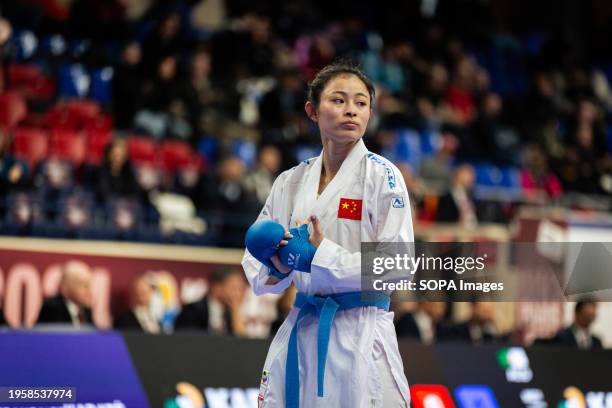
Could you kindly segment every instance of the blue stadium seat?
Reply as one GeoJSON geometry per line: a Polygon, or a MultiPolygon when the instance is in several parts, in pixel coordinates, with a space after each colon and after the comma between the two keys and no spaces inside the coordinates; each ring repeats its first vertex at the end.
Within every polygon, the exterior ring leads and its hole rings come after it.
{"type": "Polygon", "coordinates": [[[68,48],[68,44],[65,39],[61,34],[52,34],[43,37],[40,42],[39,53],[46,57],[59,57],[65,54],[68,48]]]}
{"type": "Polygon", "coordinates": [[[319,155],[321,151],[321,146],[305,145],[299,145],[296,149],[296,156],[298,161],[301,162],[308,159],[315,157],[319,155]]]}
{"type": "Polygon", "coordinates": [[[395,131],[395,142],[392,147],[383,150],[383,156],[393,162],[407,162],[415,169],[419,168],[420,163],[423,157],[422,152],[422,146],[421,137],[416,129],[406,128],[404,129],[399,129],[395,131]]]}
{"type": "Polygon", "coordinates": [[[245,164],[247,168],[251,168],[255,165],[257,154],[257,149],[254,143],[246,140],[237,139],[232,142],[231,152],[235,155],[239,157],[245,164]]]}
{"type": "Polygon", "coordinates": [[[212,165],[216,163],[219,147],[218,140],[213,136],[202,136],[199,141],[197,147],[199,154],[206,158],[206,162],[212,165]]]}
{"type": "Polygon", "coordinates": [[[512,167],[499,167],[483,162],[474,164],[476,179],[475,193],[478,198],[485,199],[505,199],[516,200],[520,198],[521,193],[519,169],[512,167]]]}
{"type": "Polygon", "coordinates": [[[33,32],[26,30],[23,31],[15,32],[9,39],[10,46],[15,50],[15,57],[17,61],[23,61],[31,59],[35,54],[37,50],[39,45],[39,41],[37,37],[33,32]]]}
{"type": "Polygon", "coordinates": [[[112,94],[112,82],[114,75],[114,71],[111,66],[93,70],[91,74],[91,87],[89,96],[98,101],[102,105],[106,105],[111,102],[112,94]]]}
{"type": "Polygon", "coordinates": [[[60,67],[59,72],[59,95],[63,97],[86,97],[89,93],[91,82],[91,77],[85,68],[80,64],[67,64],[60,67]]]}
{"type": "Polygon", "coordinates": [[[428,130],[421,131],[421,154],[425,157],[433,155],[439,150],[441,144],[441,140],[440,133],[428,130]]]}

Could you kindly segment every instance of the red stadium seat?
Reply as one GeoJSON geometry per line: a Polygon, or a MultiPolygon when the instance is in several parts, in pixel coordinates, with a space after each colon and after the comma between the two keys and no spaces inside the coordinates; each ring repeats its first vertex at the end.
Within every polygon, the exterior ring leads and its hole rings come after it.
{"type": "Polygon", "coordinates": [[[0,95],[0,126],[7,128],[13,128],[27,116],[27,105],[22,95],[14,91],[8,91],[0,95]]]}
{"type": "Polygon", "coordinates": [[[69,115],[75,117],[84,124],[88,121],[94,119],[100,115],[101,111],[100,105],[96,101],[88,99],[75,99],[70,100],[65,103],[64,108],[68,111],[69,115]]]}
{"type": "Polygon", "coordinates": [[[166,141],[161,144],[159,149],[160,163],[164,171],[171,173],[175,173],[179,169],[191,163],[194,153],[189,144],[179,141],[166,141]]]}
{"type": "Polygon", "coordinates": [[[104,153],[106,146],[112,139],[112,133],[110,130],[96,129],[91,129],[86,131],[87,135],[87,155],[86,160],[88,163],[98,165],[102,163],[104,158],[104,153]]]}
{"type": "Polygon", "coordinates": [[[79,127],[79,123],[76,117],[69,114],[70,113],[66,110],[56,106],[49,110],[46,114],[45,121],[45,125],[50,128],[54,129],[58,129],[77,130],[79,127]]]}
{"type": "Polygon", "coordinates": [[[157,157],[157,147],[156,143],[147,137],[137,136],[132,136],[127,139],[129,158],[136,164],[155,164],[157,157]]]}
{"type": "Polygon", "coordinates": [[[21,87],[38,80],[43,76],[41,70],[37,65],[33,64],[23,64],[13,63],[8,66],[8,71],[9,87],[21,87]]]}
{"type": "Polygon", "coordinates": [[[112,131],[113,127],[113,119],[111,115],[105,114],[100,114],[94,118],[88,120],[85,124],[85,129],[89,131],[89,130],[98,131],[104,131],[108,132],[112,131]]]}
{"type": "Polygon", "coordinates": [[[8,72],[9,88],[20,91],[26,98],[41,99],[48,99],[54,96],[55,90],[55,82],[53,78],[44,74],[38,66],[34,64],[18,64],[14,63],[9,65],[8,72]]]}
{"type": "Polygon", "coordinates": [[[48,135],[44,130],[37,128],[29,128],[21,127],[14,130],[13,152],[17,158],[27,161],[31,169],[42,159],[46,157],[48,149],[48,135]]]}
{"type": "Polygon", "coordinates": [[[49,155],[72,163],[77,166],[81,164],[85,160],[86,154],[86,141],[85,136],[82,132],[59,128],[61,129],[52,129],[51,132],[49,142],[49,155]]]}

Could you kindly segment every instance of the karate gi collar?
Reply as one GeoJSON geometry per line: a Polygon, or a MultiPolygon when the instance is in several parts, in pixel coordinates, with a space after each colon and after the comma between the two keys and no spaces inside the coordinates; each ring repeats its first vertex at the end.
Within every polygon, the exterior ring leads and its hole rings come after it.
{"type": "MultiPolygon", "coordinates": [[[[322,214],[322,212],[329,208],[330,200],[334,199],[338,199],[338,193],[342,187],[346,186],[346,181],[350,179],[361,159],[369,152],[361,138],[351,150],[343,162],[338,172],[326,187],[320,196],[317,197],[323,162],[323,149],[314,162],[312,168],[307,177],[306,186],[306,199],[300,204],[304,205],[304,214],[322,214]]],[[[336,203],[334,208],[338,208],[336,203]]]]}

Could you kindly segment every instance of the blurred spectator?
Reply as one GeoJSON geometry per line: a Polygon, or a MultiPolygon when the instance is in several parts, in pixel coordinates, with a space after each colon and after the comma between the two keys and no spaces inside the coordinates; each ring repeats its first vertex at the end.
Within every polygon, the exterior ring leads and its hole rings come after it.
{"type": "Polygon", "coordinates": [[[71,4],[68,23],[70,27],[72,35],[78,38],[89,38],[99,42],[111,40],[122,40],[127,33],[127,26],[124,16],[124,2],[119,0],[107,0],[102,2],[95,0],[76,0],[73,2],[57,2],[71,4]]]}
{"type": "Polygon", "coordinates": [[[180,82],[177,98],[183,104],[182,108],[185,112],[193,132],[192,142],[196,142],[198,137],[204,134],[216,134],[222,125],[222,119],[225,114],[225,106],[228,96],[226,92],[214,83],[210,75],[211,71],[211,58],[209,52],[203,49],[198,49],[191,57],[188,77],[180,82]]]}
{"type": "Polygon", "coordinates": [[[204,298],[197,302],[185,305],[181,311],[175,323],[175,330],[202,330],[212,334],[222,334],[238,336],[243,336],[245,332],[245,324],[241,309],[245,298],[247,285],[241,268],[232,267],[218,269],[213,272],[210,279],[210,288],[208,293],[204,298]]]}
{"type": "Polygon", "coordinates": [[[11,36],[12,32],[12,26],[11,22],[4,17],[0,16],[0,92],[2,92],[6,89],[7,85],[7,70],[9,61],[9,57],[5,45],[11,36]]]}
{"type": "Polygon", "coordinates": [[[3,129],[0,128],[0,197],[6,197],[7,194],[16,190],[22,190],[30,186],[28,175],[29,173],[28,167],[26,163],[15,158],[11,152],[11,137],[9,133],[3,129]]]}
{"type": "Polygon", "coordinates": [[[160,333],[160,325],[157,319],[152,312],[151,307],[151,302],[153,289],[147,275],[140,275],[133,279],[130,288],[130,310],[116,320],[114,327],[125,330],[134,330],[154,334],[160,333]]]}
{"type": "Polygon", "coordinates": [[[472,315],[470,319],[464,322],[450,326],[443,336],[442,340],[452,340],[456,341],[469,342],[474,344],[500,342],[506,339],[498,331],[494,323],[495,303],[486,301],[477,301],[472,303],[472,315]]]}
{"type": "Polygon", "coordinates": [[[518,165],[520,161],[520,141],[517,133],[512,129],[503,123],[501,118],[502,114],[503,102],[502,98],[498,95],[494,93],[487,93],[483,97],[478,118],[475,122],[472,129],[478,152],[478,157],[485,157],[492,162],[503,165],[518,165]]]}
{"type": "Polygon", "coordinates": [[[604,174],[609,174],[612,170],[610,155],[607,151],[603,127],[594,104],[588,100],[582,100],[579,104],[572,130],[571,137],[566,148],[561,176],[569,189],[588,194],[599,194],[603,193],[601,179],[604,174]]]}
{"type": "Polygon", "coordinates": [[[72,260],[67,262],[63,266],[63,271],[59,289],[59,294],[55,297],[46,299],[41,309],[38,320],[38,324],[47,323],[65,323],[77,328],[93,324],[91,308],[91,284],[92,278],[89,266],[81,261],[72,260]]]}
{"type": "Polygon", "coordinates": [[[182,51],[188,47],[190,42],[182,35],[181,18],[178,13],[172,12],[161,16],[153,30],[148,34],[143,43],[143,56],[142,65],[146,73],[151,77],[155,76],[159,66],[164,59],[171,55],[180,55],[182,51]]]}
{"type": "Polygon", "coordinates": [[[214,208],[220,215],[218,220],[221,224],[219,234],[218,244],[224,246],[239,246],[243,245],[243,238],[249,225],[254,221],[260,208],[259,204],[256,197],[248,191],[244,184],[246,172],[245,166],[242,160],[234,156],[229,156],[221,161],[218,168],[217,177],[214,194],[214,208]]]}
{"type": "Polygon", "coordinates": [[[140,46],[137,42],[133,41],[125,46],[122,51],[120,65],[116,68],[113,81],[113,108],[116,124],[119,129],[129,129],[132,127],[135,113],[140,110],[144,103],[143,89],[142,70],[140,64],[142,57],[142,52],[140,46]]]}
{"type": "Polygon", "coordinates": [[[536,145],[531,145],[526,147],[524,152],[525,160],[525,166],[520,172],[522,192],[527,202],[544,204],[548,203],[550,199],[556,200],[560,198],[563,192],[561,184],[557,177],[550,171],[547,158],[541,148],[536,145]]]}
{"type": "Polygon", "coordinates": [[[555,338],[555,344],[582,349],[602,349],[602,344],[601,339],[591,333],[591,325],[596,320],[598,303],[594,299],[588,298],[576,302],[575,309],[574,321],[572,325],[560,331],[555,338]]]}
{"type": "Polygon", "coordinates": [[[191,15],[191,22],[194,27],[205,32],[209,32],[219,30],[226,24],[227,12],[224,0],[201,0],[192,8],[191,15]]]}
{"type": "Polygon", "coordinates": [[[401,173],[409,193],[412,215],[413,219],[417,219],[421,205],[422,205],[426,192],[424,183],[414,172],[409,163],[398,163],[397,166],[401,173]]]}
{"type": "Polygon", "coordinates": [[[458,141],[455,135],[447,129],[440,135],[440,146],[437,152],[433,155],[423,160],[420,167],[419,174],[430,191],[440,194],[448,190],[449,184],[449,174],[451,171],[452,165],[455,158],[454,156],[458,146],[458,141]]]}
{"type": "Polygon", "coordinates": [[[446,99],[450,106],[458,115],[459,125],[465,126],[470,124],[476,118],[476,104],[473,93],[474,81],[477,71],[475,62],[470,58],[466,56],[462,56],[457,63],[453,75],[453,80],[447,90],[446,99]]]}
{"type": "Polygon", "coordinates": [[[446,302],[419,301],[416,312],[411,313],[407,313],[400,317],[396,324],[396,332],[398,337],[412,338],[419,340],[425,344],[431,344],[435,342],[438,335],[445,330],[442,325],[442,321],[446,311],[446,302]]]}
{"type": "Polygon", "coordinates": [[[447,123],[454,124],[458,122],[458,117],[445,100],[446,91],[449,85],[449,76],[448,71],[445,66],[439,63],[433,63],[426,72],[426,79],[422,82],[426,83],[418,92],[416,103],[416,107],[418,112],[418,126],[421,128],[436,131],[440,130],[443,123],[447,123]]]}
{"type": "Polygon", "coordinates": [[[263,147],[259,150],[257,164],[255,170],[248,173],[244,179],[244,186],[249,193],[256,196],[259,204],[263,206],[271,190],[274,181],[280,169],[282,158],[280,152],[275,146],[269,145],[263,147]]]}
{"type": "Polygon", "coordinates": [[[295,286],[291,285],[284,291],[282,295],[277,301],[276,306],[277,312],[277,316],[276,320],[272,322],[270,329],[270,335],[274,337],[285,320],[292,308],[294,303],[297,290],[295,286]]]}
{"type": "Polygon", "coordinates": [[[101,166],[98,170],[96,185],[97,200],[102,203],[111,196],[116,196],[133,197],[137,195],[138,190],[133,168],[130,160],[128,156],[127,145],[126,141],[122,139],[115,139],[106,146],[105,151],[104,160],[101,166]]]}
{"type": "Polygon", "coordinates": [[[157,139],[161,139],[167,136],[175,137],[186,140],[192,136],[193,131],[187,120],[188,114],[185,110],[185,106],[180,101],[177,59],[173,54],[162,58],[158,66],[154,77],[145,81],[144,90],[145,103],[142,110],[137,113],[135,119],[135,127],[144,131],[157,139]]]}
{"type": "Polygon", "coordinates": [[[557,118],[561,115],[569,112],[570,107],[568,102],[557,88],[551,75],[543,72],[539,72],[534,75],[534,89],[528,100],[528,106],[527,115],[535,123],[541,125],[546,123],[553,119],[557,118]]]}
{"type": "Polygon", "coordinates": [[[475,178],[474,168],[470,165],[465,164],[457,167],[452,174],[452,180],[450,190],[439,198],[436,220],[440,222],[457,222],[464,227],[468,228],[472,228],[476,226],[478,221],[475,201],[472,194],[472,190],[474,186],[475,178]]]}
{"type": "Polygon", "coordinates": [[[74,187],[74,172],[71,164],[56,157],[50,157],[38,163],[35,173],[35,185],[37,189],[45,215],[49,220],[55,220],[58,214],[60,203],[62,198],[71,192],[74,187]]]}
{"type": "Polygon", "coordinates": [[[299,130],[298,122],[304,118],[304,105],[306,98],[303,84],[299,75],[299,71],[294,68],[286,68],[281,70],[277,77],[277,83],[274,88],[263,96],[259,104],[260,122],[264,142],[275,143],[280,143],[289,141],[293,141],[297,138],[299,130]]]}

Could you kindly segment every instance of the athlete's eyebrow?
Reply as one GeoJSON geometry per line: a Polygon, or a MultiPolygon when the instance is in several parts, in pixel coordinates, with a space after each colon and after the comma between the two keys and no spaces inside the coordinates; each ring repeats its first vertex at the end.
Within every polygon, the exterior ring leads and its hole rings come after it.
{"type": "MultiPolygon", "coordinates": [[[[348,96],[348,93],[347,93],[343,91],[335,90],[336,91],[331,91],[330,94],[338,93],[344,95],[344,96],[348,96]]],[[[362,96],[368,98],[368,95],[367,95],[363,93],[359,92],[354,95],[356,96],[362,96]]]]}

